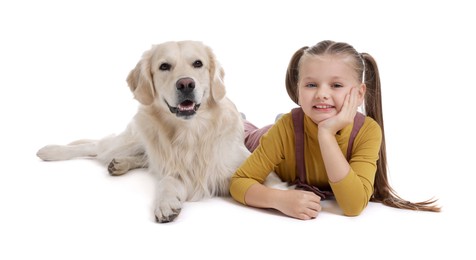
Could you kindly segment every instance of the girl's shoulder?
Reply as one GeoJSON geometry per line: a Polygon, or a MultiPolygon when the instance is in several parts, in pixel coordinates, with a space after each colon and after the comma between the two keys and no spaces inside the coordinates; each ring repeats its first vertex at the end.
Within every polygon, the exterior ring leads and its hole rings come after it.
{"type": "Polygon", "coordinates": [[[378,124],[376,120],[369,116],[365,116],[365,120],[363,126],[361,127],[372,128],[381,128],[379,124],[378,124]]]}
{"type": "Polygon", "coordinates": [[[365,120],[360,130],[357,135],[358,136],[360,135],[376,137],[381,137],[382,135],[382,131],[380,125],[372,118],[366,115],[365,120]]]}
{"type": "Polygon", "coordinates": [[[282,128],[289,128],[293,126],[293,122],[292,113],[290,112],[286,113],[285,113],[277,115],[275,121],[274,125],[279,127],[282,128]]]}

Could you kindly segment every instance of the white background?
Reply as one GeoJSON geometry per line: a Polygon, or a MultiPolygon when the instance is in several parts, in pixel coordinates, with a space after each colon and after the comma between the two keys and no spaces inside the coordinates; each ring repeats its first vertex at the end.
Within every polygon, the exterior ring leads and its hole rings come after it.
{"type": "Polygon", "coordinates": [[[324,258],[385,259],[449,257],[469,259],[475,256],[473,208],[475,139],[474,134],[474,77],[475,67],[474,10],[467,1],[233,1],[19,1],[0,2],[0,111],[1,115],[0,156],[0,259],[247,259],[324,258]],[[327,39],[351,43],[358,51],[371,53],[377,61],[381,74],[390,181],[401,197],[416,201],[436,196],[444,209],[439,214],[392,209],[373,202],[359,217],[350,218],[342,216],[331,202],[325,202],[327,209],[315,220],[301,221],[285,217],[275,212],[244,207],[228,198],[217,198],[186,204],[176,222],[156,225],[153,215],[153,185],[151,177],[142,169],[118,178],[108,176],[106,169],[90,159],[47,163],[39,160],[35,154],[41,146],[52,143],[65,143],[81,138],[99,138],[122,130],[134,114],[137,105],[124,80],[144,51],[154,44],[168,40],[201,40],[212,48],[225,70],[228,95],[253,123],[260,127],[273,122],[275,115],[296,106],[288,98],[284,85],[285,70],[291,55],[299,48],[327,39]]]}

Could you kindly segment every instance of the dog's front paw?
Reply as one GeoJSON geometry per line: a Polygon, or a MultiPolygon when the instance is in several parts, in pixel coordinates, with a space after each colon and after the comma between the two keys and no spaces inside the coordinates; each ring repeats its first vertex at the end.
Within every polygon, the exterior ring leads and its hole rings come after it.
{"type": "Polygon", "coordinates": [[[175,197],[173,198],[172,198],[161,200],[157,203],[156,207],[155,212],[156,221],[159,223],[167,223],[172,221],[178,216],[181,211],[182,207],[182,202],[179,198],[175,197]]]}

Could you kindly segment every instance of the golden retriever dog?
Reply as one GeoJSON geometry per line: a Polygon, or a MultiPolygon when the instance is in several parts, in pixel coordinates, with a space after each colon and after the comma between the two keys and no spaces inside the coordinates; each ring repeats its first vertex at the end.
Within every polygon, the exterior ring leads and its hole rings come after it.
{"type": "Polygon", "coordinates": [[[210,47],[195,41],[178,41],[159,44],[146,51],[136,66],[128,75],[127,82],[135,98],[140,104],[137,112],[125,130],[118,135],[106,137],[100,140],[79,140],[67,145],[48,145],[37,151],[37,156],[45,161],[64,160],[80,157],[93,157],[107,165],[110,175],[121,175],[135,168],[146,167],[156,176],[155,215],[157,222],[162,223],[173,221],[179,214],[185,201],[195,201],[208,197],[229,195],[229,181],[233,173],[250,154],[244,144],[244,129],[241,115],[232,101],[227,98],[225,86],[223,81],[224,73],[210,47]]]}

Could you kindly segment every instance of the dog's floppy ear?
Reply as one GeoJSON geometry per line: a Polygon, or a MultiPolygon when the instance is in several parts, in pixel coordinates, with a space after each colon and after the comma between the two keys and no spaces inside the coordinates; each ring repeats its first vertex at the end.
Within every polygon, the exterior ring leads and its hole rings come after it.
{"type": "Polygon", "coordinates": [[[149,52],[146,52],[133,70],[129,74],[127,78],[127,82],[136,99],[143,105],[149,105],[153,103],[155,95],[155,91],[153,83],[150,65],[150,57],[149,52]]]}
{"type": "Polygon", "coordinates": [[[219,63],[216,58],[214,54],[210,48],[206,48],[208,49],[210,64],[209,70],[209,74],[211,78],[211,88],[210,90],[213,100],[218,101],[224,98],[226,93],[226,91],[223,79],[224,79],[224,70],[219,63]]]}

